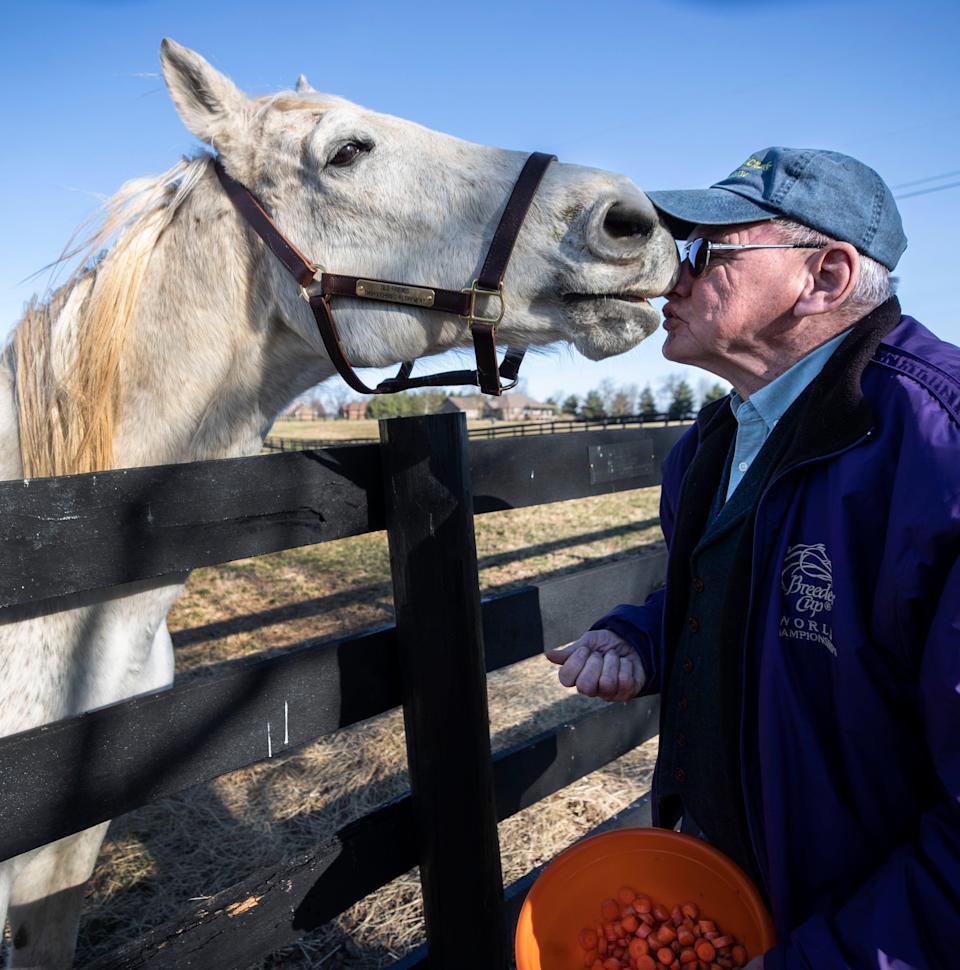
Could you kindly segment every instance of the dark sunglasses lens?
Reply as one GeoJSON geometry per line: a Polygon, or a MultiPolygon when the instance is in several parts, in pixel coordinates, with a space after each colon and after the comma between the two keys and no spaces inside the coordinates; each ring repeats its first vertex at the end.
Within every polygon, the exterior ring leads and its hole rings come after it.
{"type": "Polygon", "coordinates": [[[699,238],[691,241],[688,252],[688,258],[690,263],[692,275],[696,277],[700,276],[705,270],[709,253],[709,247],[704,239],[699,238]]]}

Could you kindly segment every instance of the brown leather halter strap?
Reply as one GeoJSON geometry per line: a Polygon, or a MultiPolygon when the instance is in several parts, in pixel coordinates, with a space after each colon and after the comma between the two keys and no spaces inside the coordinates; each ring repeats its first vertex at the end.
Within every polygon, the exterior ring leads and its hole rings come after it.
{"type": "Polygon", "coordinates": [[[392,393],[417,387],[463,384],[479,385],[482,391],[496,396],[515,384],[524,350],[507,350],[503,363],[498,366],[496,354],[496,328],[503,316],[503,278],[519,232],[545,171],[556,156],[536,152],[528,157],[509,197],[477,279],[467,289],[454,290],[328,273],[306,258],[278,228],[258,199],[243,185],[227,173],[218,158],[214,164],[219,180],[237,210],[296,280],[312,310],[328,356],[348,385],[360,393],[392,393]],[[473,336],[477,370],[448,371],[416,378],[410,376],[413,361],[404,362],[396,376],[371,388],[365,385],[346,359],[333,316],[330,297],[346,297],[409,305],[458,315],[466,320],[473,336]],[[497,317],[483,317],[477,310],[477,296],[500,301],[497,317]]]}

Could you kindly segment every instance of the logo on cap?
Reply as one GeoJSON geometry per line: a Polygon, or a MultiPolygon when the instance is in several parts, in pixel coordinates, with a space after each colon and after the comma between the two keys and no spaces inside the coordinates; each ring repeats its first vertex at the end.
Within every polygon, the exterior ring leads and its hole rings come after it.
{"type": "Polygon", "coordinates": [[[764,172],[772,167],[772,162],[762,162],[755,157],[751,157],[739,168],[731,173],[731,177],[747,177],[758,172],[764,172]],[[752,168],[753,172],[747,170],[752,168]]]}

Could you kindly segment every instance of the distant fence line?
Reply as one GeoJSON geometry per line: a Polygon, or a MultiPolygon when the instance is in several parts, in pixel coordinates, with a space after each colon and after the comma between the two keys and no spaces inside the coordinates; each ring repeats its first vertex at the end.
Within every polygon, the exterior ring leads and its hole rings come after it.
{"type": "MultiPolygon", "coordinates": [[[[624,428],[664,426],[689,422],[693,416],[677,418],[665,413],[634,415],[587,419],[579,418],[570,420],[532,421],[469,429],[467,433],[470,439],[483,440],[505,437],[528,436],[624,428]]],[[[270,451],[296,451],[335,446],[359,444],[369,444],[374,438],[320,439],[293,438],[286,436],[267,436],[262,447],[270,451]]]]}

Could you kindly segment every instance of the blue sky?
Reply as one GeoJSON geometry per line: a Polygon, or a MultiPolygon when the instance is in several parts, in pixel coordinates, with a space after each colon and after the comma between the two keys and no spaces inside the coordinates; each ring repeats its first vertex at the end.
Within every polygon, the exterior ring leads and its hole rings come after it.
{"type": "MultiPolygon", "coordinates": [[[[12,327],[28,297],[45,286],[45,276],[22,282],[57,255],[79,222],[127,178],[162,171],[195,145],[174,111],[158,73],[158,43],[167,35],[197,50],[253,95],[289,88],[303,70],[315,87],[477,142],[556,153],[562,160],[619,170],[647,189],[705,186],[725,175],[751,151],[774,144],[837,149],[865,160],[902,194],[958,183],[960,166],[960,5],[942,0],[895,3],[884,0],[705,0],[437,3],[318,2],[297,7],[247,2],[5,0],[0,38],[0,83],[5,135],[0,160],[5,230],[0,236],[0,336],[12,327]]],[[[955,293],[960,186],[900,200],[909,246],[898,268],[904,309],[952,342],[960,343],[960,309],[955,293]]],[[[528,392],[543,398],[559,389],[582,394],[602,380],[656,386],[666,375],[684,370],[662,359],[660,330],[632,352],[596,364],[564,349],[525,363],[528,392]]],[[[709,375],[686,368],[695,386],[709,375]]]]}

